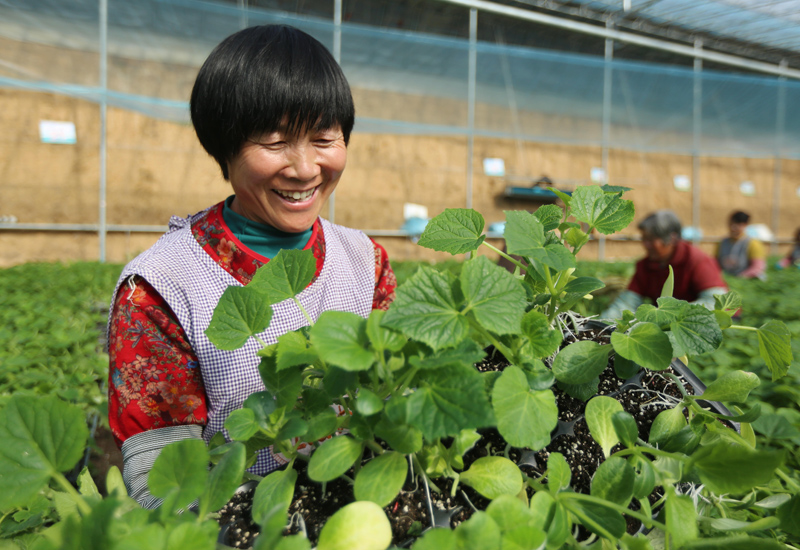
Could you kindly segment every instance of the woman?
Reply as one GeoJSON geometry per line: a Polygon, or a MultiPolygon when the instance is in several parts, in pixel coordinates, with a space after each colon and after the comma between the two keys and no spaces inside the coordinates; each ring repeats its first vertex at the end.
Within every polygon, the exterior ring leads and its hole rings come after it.
{"type": "MultiPolygon", "coordinates": [[[[347,146],[354,121],[354,108],[349,86],[338,64],[319,42],[302,31],[286,26],[262,26],[245,29],[225,39],[210,55],[199,72],[191,95],[191,118],[201,145],[215,158],[234,191],[228,199],[186,219],[172,218],[169,231],[151,248],[128,264],[120,277],[110,317],[109,345],[110,353],[109,423],[123,453],[125,481],[130,495],[149,508],[161,503],[147,492],[147,476],[162,448],[173,441],[202,437],[207,441],[223,427],[225,418],[253,392],[263,391],[252,341],[239,351],[223,352],[210,343],[204,333],[220,295],[229,285],[246,285],[258,268],[283,249],[311,249],[317,261],[317,275],[301,296],[305,308],[313,317],[328,309],[350,311],[366,317],[372,309],[386,309],[393,299],[396,282],[384,249],[361,232],[332,224],[319,217],[324,203],[336,187],[346,164],[347,146]]],[[[267,342],[306,323],[289,308],[276,307],[267,342]]],[[[263,475],[281,465],[281,457],[263,450],[251,471],[263,475]]]]}

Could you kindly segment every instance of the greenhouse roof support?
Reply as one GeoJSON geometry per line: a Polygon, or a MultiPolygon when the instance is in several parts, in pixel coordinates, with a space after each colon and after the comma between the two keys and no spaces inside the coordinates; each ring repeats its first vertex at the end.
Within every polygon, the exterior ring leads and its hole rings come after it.
{"type": "Polygon", "coordinates": [[[497,14],[562,28],[572,31],[668,52],[693,58],[698,57],[704,60],[758,72],[800,80],[800,70],[789,68],[782,64],[772,64],[748,59],[733,55],[706,50],[699,51],[694,47],[614,29],[572,20],[566,18],[498,4],[484,0],[440,0],[447,3],[476,9],[497,14]]]}

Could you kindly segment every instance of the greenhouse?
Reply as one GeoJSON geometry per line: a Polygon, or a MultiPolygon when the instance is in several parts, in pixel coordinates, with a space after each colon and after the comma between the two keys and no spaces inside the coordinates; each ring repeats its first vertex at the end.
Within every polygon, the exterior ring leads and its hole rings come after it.
{"type": "Polygon", "coordinates": [[[800,12],[796,0],[0,0],[0,175],[0,550],[52,549],[457,550],[800,550],[800,12]]]}

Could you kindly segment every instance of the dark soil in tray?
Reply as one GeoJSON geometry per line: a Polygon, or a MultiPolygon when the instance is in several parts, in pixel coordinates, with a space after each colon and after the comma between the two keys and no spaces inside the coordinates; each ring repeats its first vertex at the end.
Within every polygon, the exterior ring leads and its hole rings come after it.
{"type": "MultiPolygon", "coordinates": [[[[320,533],[326,521],[338,510],[355,499],[352,485],[345,479],[341,478],[322,484],[311,480],[307,477],[305,463],[301,462],[295,464],[298,476],[295,486],[294,497],[289,509],[289,526],[284,534],[297,534],[304,530],[313,547],[316,544],[320,533]]],[[[394,500],[384,508],[390,521],[394,545],[401,546],[417,535],[431,523],[430,516],[424,491],[423,485],[415,485],[413,481],[408,483],[394,500]]],[[[250,515],[254,490],[250,490],[236,495],[220,512],[219,524],[223,525],[231,523],[227,531],[228,537],[223,544],[236,548],[249,548],[259,531],[259,527],[253,523],[250,515]]]]}

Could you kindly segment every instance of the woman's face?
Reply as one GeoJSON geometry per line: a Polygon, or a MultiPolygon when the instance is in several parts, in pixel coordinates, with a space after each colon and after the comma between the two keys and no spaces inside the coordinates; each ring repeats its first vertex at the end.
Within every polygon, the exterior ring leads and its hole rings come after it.
{"type": "Polygon", "coordinates": [[[643,245],[647,254],[648,259],[655,261],[666,262],[671,258],[675,250],[674,238],[669,240],[671,241],[666,242],[662,239],[653,235],[649,232],[645,230],[640,230],[643,245]]]}
{"type": "Polygon", "coordinates": [[[347,152],[343,134],[339,127],[327,130],[312,131],[294,136],[279,131],[255,137],[244,144],[237,156],[228,162],[229,178],[235,194],[232,209],[237,213],[253,221],[269,225],[282,231],[296,233],[308,230],[320,214],[324,203],[336,187],[346,164],[347,152]]]}

